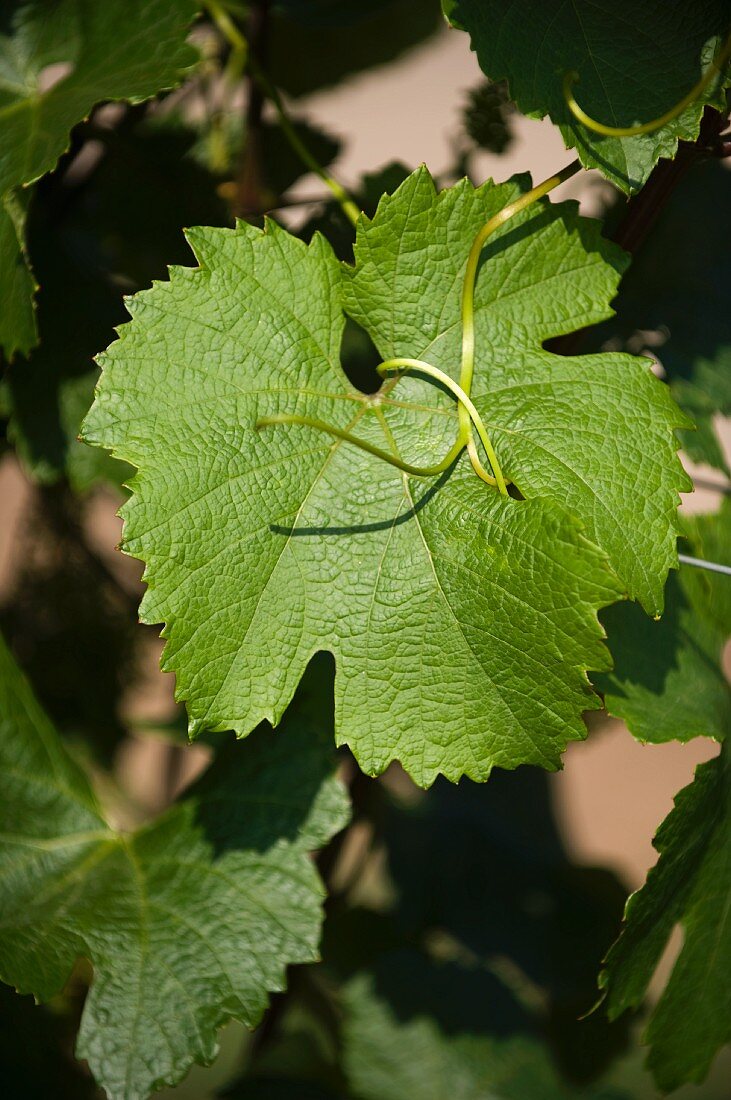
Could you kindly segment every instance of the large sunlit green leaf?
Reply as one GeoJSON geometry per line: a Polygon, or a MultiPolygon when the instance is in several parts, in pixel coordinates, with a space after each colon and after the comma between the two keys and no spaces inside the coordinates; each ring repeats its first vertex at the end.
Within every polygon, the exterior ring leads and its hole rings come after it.
{"type": "MultiPolygon", "coordinates": [[[[675,561],[676,514],[679,490],[691,488],[675,453],[674,427],[688,423],[642,360],[621,353],[567,358],[544,351],[543,342],[612,315],[610,305],[626,262],[624,253],[601,236],[599,222],[578,217],[574,203],[537,205],[511,220],[486,244],[477,283],[476,314],[477,368],[471,394],[489,430],[504,470],[526,497],[552,497],[581,519],[588,536],[605,550],[629,595],[640,600],[650,613],[661,611],[666,572],[675,561]]],[[[356,265],[345,291],[345,308],[369,333],[382,355],[419,357],[458,377],[461,349],[460,305],[462,276],[471,241],[481,225],[520,193],[516,182],[473,189],[464,182],[438,195],[427,171],[414,173],[393,197],[384,197],[372,222],[362,220],[355,251],[356,265]]],[[[434,403],[433,388],[410,378],[400,383],[396,396],[410,394],[413,401],[434,403]]]]}
{"type": "Polygon", "coordinates": [[[683,418],[644,362],[620,355],[566,360],[541,351],[542,340],[606,316],[621,256],[569,207],[533,209],[488,247],[477,291],[478,376],[473,389],[507,472],[528,500],[505,499],[478,479],[464,458],[438,480],[409,478],[380,460],[302,425],[255,430],[257,417],[279,413],[317,416],[387,449],[393,442],[411,463],[433,462],[447,452],[456,435],[456,405],[441,389],[416,378],[389,383],[376,395],[364,395],[349,385],[340,368],[343,282],[346,309],[367,328],[382,354],[420,355],[454,373],[458,369],[460,279],[478,225],[518,193],[516,184],[474,190],[465,182],[439,198],[425,169],[382,202],[372,223],[362,220],[355,272],[341,273],[327,243],[317,236],[308,248],[271,223],[264,233],[242,223],[235,231],[198,229],[188,235],[202,268],[172,270],[171,280],[131,299],[132,321],[103,358],[104,373],[84,435],[139,468],[125,513],[125,550],[147,562],[144,620],[166,623],[165,668],[175,671],[194,734],[207,728],[247,732],[263,718],[279,719],[312,653],[323,648],[336,655],[336,737],[351,746],[364,770],[376,773],[398,758],[419,783],[429,784],[437,773],[485,779],[492,767],[536,763],[553,769],[568,740],[583,736],[581,710],[594,706],[585,671],[606,664],[594,612],[626,591],[641,593],[653,611],[661,606],[663,576],[674,559],[676,491],[686,483],[674,451],[673,428],[683,418]],[[609,555],[624,584],[620,587],[565,506],[609,555]]]}
{"type": "Polygon", "coordinates": [[[317,959],[323,888],[307,852],[324,844],[347,821],[346,795],[332,775],[332,756],[327,729],[327,706],[317,694],[292,711],[277,733],[265,727],[244,744],[228,742],[206,774],[162,818],[132,833],[109,826],[83,773],[66,752],[2,642],[0,646],[0,868],[0,977],[20,991],[47,1000],[62,989],[78,957],[90,959],[95,978],[84,1008],[77,1049],[112,1100],[145,1100],[156,1087],[179,1080],[193,1061],[208,1063],[217,1052],[216,1029],[232,1016],[254,1027],[267,1005],[267,992],[284,988],[286,964],[317,959]]]}

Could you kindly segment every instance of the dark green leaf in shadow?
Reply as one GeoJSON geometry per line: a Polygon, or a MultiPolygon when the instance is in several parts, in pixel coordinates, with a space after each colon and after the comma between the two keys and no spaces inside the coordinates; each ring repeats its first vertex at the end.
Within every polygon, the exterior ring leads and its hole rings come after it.
{"type": "Polygon", "coordinates": [[[602,136],[575,119],[564,100],[563,77],[569,71],[579,74],[573,90],[582,108],[594,119],[609,126],[625,128],[660,117],[687,95],[710,64],[729,31],[729,12],[726,0],[708,0],[692,3],[681,0],[595,0],[544,0],[539,4],[526,0],[506,4],[501,0],[444,0],[445,13],[455,24],[467,30],[483,71],[492,81],[508,80],[512,100],[529,117],[549,116],[560,129],[567,147],[576,148],[584,166],[595,168],[625,192],[639,191],[660,157],[674,157],[679,139],[696,139],[705,103],[724,107],[723,87],[729,82],[728,70],[668,124],[654,132],[630,137],[602,136]]]}
{"type": "Polygon", "coordinates": [[[270,75],[276,84],[292,95],[301,96],[333,85],[360,72],[392,61],[404,52],[429,38],[443,23],[438,0],[381,0],[376,4],[356,4],[351,0],[328,3],[286,4],[281,11],[273,11],[268,65],[270,75]]]}
{"type": "Polygon", "coordinates": [[[0,292],[3,308],[0,317],[0,344],[10,359],[17,351],[25,355],[36,342],[31,301],[33,281],[24,261],[22,202],[18,192],[52,169],[68,145],[70,129],[86,117],[98,101],[124,99],[137,103],[178,83],[197,60],[197,53],[185,40],[197,7],[195,0],[112,0],[89,4],[79,0],[15,0],[0,9],[0,292]]]}
{"type": "Polygon", "coordinates": [[[3,980],[46,1001],[62,989],[78,956],[90,959],[95,976],[85,1005],[77,1047],[112,1100],[144,1100],[163,1083],[177,1083],[194,1061],[206,1064],[216,1055],[216,1030],[230,1017],[254,1027],[265,1010],[268,992],[284,988],[286,964],[316,960],[324,890],[308,853],[323,844],[348,821],[347,798],[333,771],[331,731],[311,713],[317,698],[291,710],[277,734],[265,726],[245,743],[224,749],[207,774],[159,819],[133,833],[118,832],[107,823],[84,774],[67,753],[3,644],[0,650],[1,876],[0,970],[3,980]]]}
{"type": "Polygon", "coordinates": [[[654,843],[660,857],[649,873],[645,885],[628,900],[623,932],[608,954],[599,984],[606,990],[607,1009],[612,1017],[638,1005],[645,996],[673,929],[679,924],[683,933],[683,945],[645,1031],[644,1040],[650,1047],[648,1065],[660,1090],[670,1091],[687,1082],[701,1083],[720,1047],[731,1041],[731,986],[728,980],[731,961],[731,741],[726,740],[719,757],[699,766],[693,783],[677,794],[674,808],[658,830],[654,843]]]}
{"type": "Polygon", "coordinates": [[[99,158],[90,175],[74,181],[73,166],[66,163],[38,186],[29,227],[29,239],[34,268],[42,285],[37,304],[41,344],[27,359],[12,363],[5,382],[10,417],[9,434],[27,470],[40,483],[51,483],[65,476],[76,492],[84,492],[100,479],[119,486],[131,475],[131,467],[76,441],[81,422],[91,403],[98,372],[92,358],[113,338],[114,328],[127,317],[122,296],[166,275],[168,264],[190,262],[191,254],[181,230],[190,223],[229,224],[231,219],[227,206],[216,192],[217,180],[189,155],[196,135],[172,121],[169,125],[141,123],[133,111],[116,129],[104,130],[76,149],[75,154],[99,158]]]}

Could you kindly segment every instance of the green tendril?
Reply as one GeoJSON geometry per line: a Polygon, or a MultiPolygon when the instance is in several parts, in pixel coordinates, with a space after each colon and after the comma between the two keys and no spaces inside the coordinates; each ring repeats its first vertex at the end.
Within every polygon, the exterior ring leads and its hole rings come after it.
{"type": "Polygon", "coordinates": [[[581,79],[576,71],[566,72],[563,79],[563,93],[566,104],[574,117],[589,129],[603,136],[618,137],[630,137],[653,132],[663,127],[681,114],[686,108],[699,99],[706,90],[715,76],[720,74],[723,68],[731,56],[731,35],[729,35],[720,51],[714,58],[705,73],[689,92],[677,103],[664,114],[648,122],[629,127],[608,126],[591,118],[578,104],[572,92],[572,85],[581,79]]]}
{"type": "Polygon", "coordinates": [[[461,313],[462,325],[462,359],[459,385],[442,370],[423,360],[404,357],[392,358],[381,363],[377,369],[380,375],[401,374],[409,370],[416,370],[442,384],[456,397],[458,404],[458,427],[456,440],[441,462],[431,466],[417,466],[404,462],[396,452],[395,441],[390,439],[394,453],[390,453],[349,432],[312,417],[286,414],[259,418],[255,425],[257,430],[274,425],[301,425],[326,433],[382,460],[405,473],[419,477],[433,477],[447,470],[466,447],[474,472],[486,483],[497,488],[501,495],[508,496],[507,485],[486,427],[470,396],[475,364],[474,298],[477,272],[482,249],[492,234],[506,222],[576,173],[580,168],[580,162],[576,160],[562,170],[506,206],[486,222],[475,237],[469,253],[463,284],[461,313]],[[487,456],[492,472],[488,471],[481,462],[473,435],[473,427],[477,433],[487,456]]]}
{"type": "Polygon", "coordinates": [[[280,127],[290,146],[308,169],[317,174],[334,196],[346,216],[354,226],[361,212],[345,189],[317,160],[298,136],[279,93],[248,48],[247,41],[220,0],[207,0],[206,6],[215,24],[231,48],[235,60],[231,71],[240,73],[246,65],[260,87],[277,111],[280,127]]]}
{"type": "MultiPolygon", "coordinates": [[[[475,236],[469,254],[463,284],[461,313],[462,329],[462,358],[460,378],[460,387],[465,396],[469,398],[474,373],[475,355],[474,301],[477,273],[482,250],[488,240],[502,225],[578,172],[581,166],[578,158],[560,171],[507,205],[485,223],[475,236]]],[[[469,455],[475,469],[477,457],[472,431],[473,420],[465,403],[460,401],[458,412],[461,430],[465,437],[469,455]]],[[[493,469],[497,475],[499,468],[486,447],[493,469]]]]}
{"type": "Polygon", "coordinates": [[[384,376],[388,374],[399,374],[407,370],[416,370],[440,382],[458,399],[460,409],[464,408],[470,421],[474,426],[482,443],[493,471],[494,476],[487,472],[481,462],[475,448],[469,449],[469,436],[461,424],[456,441],[461,441],[463,447],[467,446],[474,470],[482,480],[498,488],[502,495],[508,495],[505,480],[499,465],[495,451],[481,417],[469,396],[451,377],[441,370],[422,360],[407,358],[395,358],[383,362],[377,369],[378,373],[384,376]]]}
{"type": "Polygon", "coordinates": [[[432,466],[419,466],[406,463],[398,457],[349,432],[312,417],[286,414],[279,414],[260,418],[254,423],[257,430],[276,425],[297,425],[306,426],[325,433],[350,444],[384,461],[402,471],[415,477],[430,477],[439,475],[450,467],[465,447],[464,440],[458,438],[456,442],[439,463],[432,466]]]}

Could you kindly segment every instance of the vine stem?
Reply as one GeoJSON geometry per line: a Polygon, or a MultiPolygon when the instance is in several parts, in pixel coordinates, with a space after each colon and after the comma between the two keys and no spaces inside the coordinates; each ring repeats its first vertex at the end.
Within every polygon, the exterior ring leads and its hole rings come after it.
{"type": "Polygon", "coordinates": [[[575,118],[589,129],[603,136],[618,137],[630,137],[648,133],[658,130],[676,118],[705,92],[715,75],[720,75],[724,66],[731,56],[731,34],[729,34],[723,46],[701,78],[686,95],[664,114],[648,122],[629,127],[608,126],[591,118],[579,105],[572,92],[572,85],[580,79],[579,74],[575,71],[566,72],[563,79],[563,93],[566,104],[575,118]]]}
{"type": "MultiPolygon", "coordinates": [[[[464,276],[461,309],[462,333],[462,357],[460,379],[460,386],[465,395],[469,398],[474,373],[475,353],[474,300],[477,273],[482,250],[487,241],[502,225],[577,173],[582,166],[577,158],[564,168],[506,206],[486,222],[476,235],[471,247],[464,276]]],[[[460,428],[466,439],[469,453],[474,465],[473,453],[476,454],[472,433],[472,422],[465,403],[460,402],[459,409],[460,428]]],[[[499,468],[494,466],[496,477],[499,468]]]]}
{"type": "Polygon", "coordinates": [[[277,112],[281,129],[291,147],[306,167],[319,176],[334,196],[349,221],[355,225],[360,214],[359,208],[349,196],[346,190],[317,160],[299,137],[284,105],[278,90],[268,77],[253,52],[248,50],[246,39],[220,0],[206,0],[206,5],[214,22],[231,47],[232,51],[241,59],[241,67],[245,63],[261,89],[274,106],[277,112]]]}
{"type": "Polygon", "coordinates": [[[278,114],[281,129],[290,145],[305,166],[318,175],[331,192],[352,225],[356,225],[360,212],[359,208],[349,196],[344,186],[322,166],[300,139],[293,125],[277,89],[263,71],[255,58],[250,55],[249,66],[253,74],[267,96],[273,104],[278,114]]]}
{"type": "Polygon", "coordinates": [[[206,0],[206,6],[214,22],[233,50],[246,56],[247,50],[247,43],[246,39],[220,0],[206,0]]]}
{"type": "MultiPolygon", "coordinates": [[[[404,369],[416,370],[431,377],[440,382],[453,393],[462,407],[466,409],[472,423],[477,431],[495,475],[490,475],[483,467],[477,455],[477,465],[473,462],[473,467],[480,478],[489,484],[497,487],[502,495],[507,496],[507,487],[493,447],[481,417],[468,394],[446,373],[425,361],[408,358],[395,358],[382,362],[376,372],[382,375],[392,373],[402,373],[404,369]]],[[[457,440],[463,447],[467,445],[468,441],[464,428],[460,425],[457,440]]]]}

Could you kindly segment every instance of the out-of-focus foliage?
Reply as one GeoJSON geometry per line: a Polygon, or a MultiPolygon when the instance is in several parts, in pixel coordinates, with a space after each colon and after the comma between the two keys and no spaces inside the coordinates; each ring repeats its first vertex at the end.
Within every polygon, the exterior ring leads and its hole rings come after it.
{"type": "Polygon", "coordinates": [[[125,590],[89,545],[84,532],[83,509],[70,491],[42,490],[24,535],[23,558],[14,586],[0,605],[0,625],[33,685],[34,692],[58,729],[72,740],[83,740],[93,757],[108,765],[126,732],[120,711],[123,695],[136,678],[138,663],[135,642],[139,638],[134,594],[125,590]]]}
{"type": "Polygon", "coordinates": [[[11,437],[23,462],[36,479],[47,484],[65,476],[76,491],[83,492],[99,478],[119,484],[132,472],[129,467],[77,442],[80,423],[90,404],[98,372],[92,358],[114,337],[114,327],[126,318],[123,295],[166,275],[168,263],[190,263],[191,254],[182,233],[182,226],[202,220],[212,224],[229,224],[232,216],[216,192],[216,179],[189,155],[196,135],[180,125],[147,124],[132,112],[111,128],[98,124],[83,146],[39,185],[29,226],[29,248],[42,288],[38,296],[38,316],[41,345],[26,359],[17,359],[7,373],[5,384],[11,437]]]}
{"type": "Polygon", "coordinates": [[[292,95],[301,96],[333,85],[364,70],[392,61],[405,51],[425,41],[443,25],[439,0],[378,0],[364,4],[354,0],[291,0],[274,6],[270,35],[269,56],[270,71],[279,86],[292,95]]]}
{"type": "Polygon", "coordinates": [[[660,827],[653,843],[660,855],[643,888],[629,899],[622,935],[608,954],[600,983],[606,990],[608,1008],[611,1018],[641,1003],[676,923],[683,929],[683,946],[646,1029],[644,1040],[650,1045],[649,1064],[659,1087],[668,1092],[687,1082],[702,1082],[718,1049],[731,1040],[731,991],[727,977],[731,961],[729,914],[731,910],[731,741],[726,740],[718,757],[698,767],[693,783],[677,795],[674,808],[660,827]]]}
{"type": "MultiPolygon", "coordinates": [[[[731,730],[731,689],[722,667],[723,649],[731,633],[731,584],[727,575],[685,567],[668,579],[665,613],[658,622],[647,617],[636,604],[617,604],[602,613],[615,663],[613,671],[595,678],[596,685],[604,694],[608,712],[623,719],[637,739],[658,743],[704,736],[721,741],[731,730]]],[[[731,500],[726,500],[718,514],[686,517],[683,523],[688,551],[700,559],[731,566],[731,500]]]]}
{"type": "Polygon", "coordinates": [[[124,99],[137,103],[179,83],[198,57],[185,38],[197,7],[196,0],[107,0],[99,4],[73,0],[10,0],[0,10],[0,297],[3,307],[0,316],[0,345],[10,358],[18,351],[25,354],[37,342],[32,307],[33,279],[25,264],[25,201],[17,192],[51,170],[67,147],[70,128],[87,116],[98,101],[124,99]]]}
{"type": "Polygon", "coordinates": [[[627,1042],[628,1020],[609,1025],[601,1013],[579,1020],[595,999],[595,976],[599,961],[620,920],[624,890],[609,872],[574,865],[564,853],[552,817],[546,779],[537,772],[524,770],[514,773],[495,773],[487,787],[463,781],[457,789],[440,780],[428,794],[416,795],[401,783],[404,799],[366,788],[362,809],[375,831],[374,849],[387,859],[389,887],[375,887],[376,906],[348,905],[340,898],[326,925],[322,968],[296,972],[289,1008],[279,1016],[268,1050],[255,1054],[242,1081],[222,1094],[234,1100],[257,1096],[256,1088],[307,1096],[368,1098],[444,1097],[447,1084],[461,1099],[476,1100],[488,1094],[500,1099],[618,1098],[623,1094],[592,1084],[627,1042]]]}

